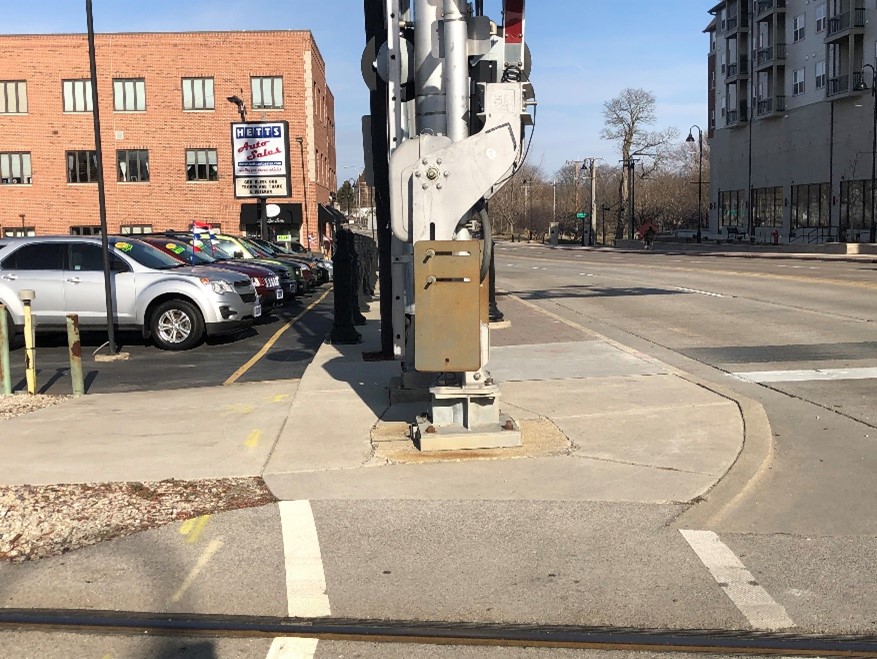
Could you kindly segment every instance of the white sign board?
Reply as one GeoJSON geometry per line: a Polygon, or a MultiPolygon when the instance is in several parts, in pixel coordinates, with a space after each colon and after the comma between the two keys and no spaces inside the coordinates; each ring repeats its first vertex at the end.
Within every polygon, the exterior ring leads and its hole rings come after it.
{"type": "Polygon", "coordinates": [[[232,123],[232,142],[233,170],[236,198],[290,197],[291,193],[288,124],[285,120],[275,122],[232,123]]]}

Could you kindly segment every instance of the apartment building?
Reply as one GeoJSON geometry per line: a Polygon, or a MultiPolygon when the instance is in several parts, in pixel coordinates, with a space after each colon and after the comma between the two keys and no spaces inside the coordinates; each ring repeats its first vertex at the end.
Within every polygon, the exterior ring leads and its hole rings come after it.
{"type": "Polygon", "coordinates": [[[873,141],[876,113],[871,88],[877,76],[877,0],[724,0],[709,10],[713,18],[706,30],[709,37],[709,128],[711,160],[709,231],[726,236],[750,237],[760,242],[820,243],[829,241],[874,242],[874,226],[871,207],[873,141]]]}
{"type": "MultiPolygon", "coordinates": [[[[96,58],[108,231],[135,234],[185,228],[194,220],[214,223],[227,232],[259,234],[256,200],[236,199],[232,172],[231,123],[241,120],[238,106],[226,99],[236,96],[244,101],[247,121],[288,121],[290,137],[291,197],[269,199],[280,206],[281,214],[269,222],[271,236],[290,235],[319,247],[331,224],[330,192],[336,188],[334,98],[327,84],[324,61],[310,31],[135,33],[96,35],[96,58]]],[[[56,35],[0,35],[0,233],[5,236],[64,233],[91,234],[99,232],[98,179],[87,37],[80,34],[56,35]]]]}

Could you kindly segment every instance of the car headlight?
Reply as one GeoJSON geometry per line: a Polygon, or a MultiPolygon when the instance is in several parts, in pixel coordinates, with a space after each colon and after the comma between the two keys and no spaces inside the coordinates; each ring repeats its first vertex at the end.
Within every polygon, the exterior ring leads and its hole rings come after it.
{"type": "Polygon", "coordinates": [[[233,287],[226,280],[213,280],[206,278],[200,278],[203,285],[208,285],[212,288],[213,292],[219,294],[234,293],[233,287]]]}

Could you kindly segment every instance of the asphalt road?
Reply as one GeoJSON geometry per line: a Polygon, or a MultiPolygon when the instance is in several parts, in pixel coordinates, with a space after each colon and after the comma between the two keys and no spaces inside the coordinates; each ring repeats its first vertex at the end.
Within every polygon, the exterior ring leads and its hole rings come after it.
{"type": "Polygon", "coordinates": [[[724,519],[721,530],[739,533],[785,533],[806,536],[877,537],[877,479],[877,417],[873,406],[877,358],[874,330],[877,315],[877,264],[869,262],[836,262],[783,258],[748,258],[660,252],[620,253],[612,251],[554,250],[524,245],[503,245],[496,258],[498,285],[544,308],[709,381],[717,382],[763,404],[774,432],[775,460],[755,489],[724,519]]]}
{"type": "MultiPolygon", "coordinates": [[[[498,287],[554,314],[763,404],[776,437],[773,458],[763,475],[720,520],[707,527],[680,526],[683,505],[528,500],[474,501],[461,481],[458,500],[384,500],[371,491],[357,499],[313,500],[313,523],[331,616],[478,623],[564,624],[747,630],[750,622],[728,597],[728,585],[712,574],[679,528],[713,533],[742,564],[729,572],[737,580],[743,570],[789,616],[792,632],[871,633],[877,632],[877,588],[876,450],[868,369],[877,367],[875,265],[863,264],[584,250],[549,250],[540,246],[503,245],[497,250],[498,287]],[[812,379],[839,370],[853,371],[864,379],[812,379]]],[[[192,543],[177,524],[45,561],[0,570],[0,601],[6,607],[94,606],[125,611],[185,611],[276,616],[285,614],[283,533],[278,508],[212,515],[201,537],[192,543]]],[[[187,638],[81,635],[74,640],[85,656],[277,657],[267,639],[187,638]]],[[[646,657],[656,653],[583,651],[321,642],[303,656],[422,657],[646,657]]],[[[31,656],[64,657],[67,638],[35,632],[0,634],[0,657],[26,645],[31,656]]],[[[266,332],[214,379],[226,377],[260,348],[272,332],[266,332]]],[[[269,376],[278,364],[263,359],[269,376]]],[[[266,377],[254,368],[246,377],[266,377]]]]}
{"type": "MultiPolygon", "coordinates": [[[[107,362],[96,360],[94,355],[107,355],[106,332],[90,332],[82,334],[83,370],[87,393],[150,391],[221,385],[228,382],[250,382],[299,378],[331,330],[333,315],[333,298],[330,285],[324,285],[310,294],[298,297],[286,305],[269,310],[252,327],[237,334],[209,338],[201,345],[188,351],[167,351],[158,349],[135,331],[120,332],[117,336],[120,351],[129,354],[128,360],[107,362]],[[260,357],[256,357],[276,334],[276,339],[260,357]]],[[[72,392],[66,334],[37,334],[37,392],[61,395],[72,392]]],[[[20,346],[11,351],[11,372],[14,391],[25,390],[24,351],[20,346]]]]}

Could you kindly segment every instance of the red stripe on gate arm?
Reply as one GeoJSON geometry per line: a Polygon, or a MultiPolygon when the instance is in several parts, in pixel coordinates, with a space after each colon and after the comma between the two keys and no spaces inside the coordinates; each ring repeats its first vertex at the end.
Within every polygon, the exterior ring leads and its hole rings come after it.
{"type": "Polygon", "coordinates": [[[525,0],[505,0],[504,9],[505,31],[505,39],[507,44],[520,44],[523,42],[524,28],[524,10],[525,0]]]}

